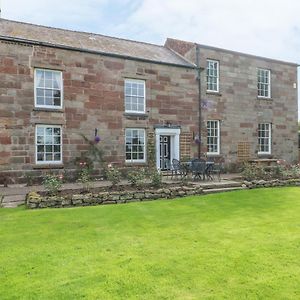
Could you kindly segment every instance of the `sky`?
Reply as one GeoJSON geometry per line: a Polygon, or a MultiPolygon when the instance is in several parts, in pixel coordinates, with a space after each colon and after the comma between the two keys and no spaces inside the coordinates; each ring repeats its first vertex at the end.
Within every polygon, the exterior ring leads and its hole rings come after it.
{"type": "MultiPolygon", "coordinates": [[[[167,0],[59,0],[0,0],[3,18],[75,30],[91,32],[159,44],[164,44],[165,38],[170,37],[252,54],[293,62],[300,64],[300,0],[294,0],[167,0]]],[[[300,82],[298,78],[298,87],[300,82]]]]}

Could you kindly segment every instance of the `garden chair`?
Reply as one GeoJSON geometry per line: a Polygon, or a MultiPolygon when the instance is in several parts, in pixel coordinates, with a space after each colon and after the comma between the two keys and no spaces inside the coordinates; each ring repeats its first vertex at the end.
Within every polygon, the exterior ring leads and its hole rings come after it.
{"type": "Polygon", "coordinates": [[[201,161],[198,159],[194,159],[191,164],[191,169],[193,177],[194,180],[198,179],[196,178],[203,179],[201,178],[205,179],[206,163],[205,161],[201,161]]]}
{"type": "Polygon", "coordinates": [[[177,178],[177,175],[180,175],[181,178],[183,175],[183,169],[181,165],[179,160],[175,159],[172,160],[172,165],[171,169],[172,173],[171,178],[173,178],[174,174],[177,178]]]}
{"type": "Polygon", "coordinates": [[[215,162],[215,161],[211,159],[208,161],[213,162],[213,163],[207,171],[209,177],[211,177],[214,181],[215,175],[216,175],[219,182],[221,181],[221,177],[222,163],[218,162],[215,162]]]}

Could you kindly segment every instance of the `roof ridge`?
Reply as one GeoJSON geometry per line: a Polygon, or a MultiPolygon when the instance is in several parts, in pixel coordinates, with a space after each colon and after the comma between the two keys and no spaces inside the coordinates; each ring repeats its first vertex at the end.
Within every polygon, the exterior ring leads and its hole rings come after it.
{"type": "Polygon", "coordinates": [[[93,32],[83,31],[68,29],[57,27],[48,26],[39,24],[30,23],[22,21],[10,20],[11,19],[0,18],[0,22],[3,21],[11,22],[20,24],[29,25],[37,27],[40,27],[49,29],[53,29],[62,31],[66,31],[75,33],[79,33],[99,36],[108,38],[113,39],[125,41],[142,44],[154,46],[165,49],[167,48],[163,46],[165,45],[161,45],[148,42],[134,40],[132,39],[123,38],[119,37],[115,37],[98,33],[93,32]]]}

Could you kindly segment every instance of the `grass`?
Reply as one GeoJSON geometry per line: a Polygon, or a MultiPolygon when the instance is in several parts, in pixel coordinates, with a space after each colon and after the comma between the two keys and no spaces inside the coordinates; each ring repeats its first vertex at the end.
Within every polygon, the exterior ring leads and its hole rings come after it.
{"type": "Polygon", "coordinates": [[[13,209],[0,209],[0,299],[213,299],[300,299],[300,188],[265,189],[242,191],[173,200],[168,200],[120,205],[62,209],[27,210],[23,208],[13,209]]]}

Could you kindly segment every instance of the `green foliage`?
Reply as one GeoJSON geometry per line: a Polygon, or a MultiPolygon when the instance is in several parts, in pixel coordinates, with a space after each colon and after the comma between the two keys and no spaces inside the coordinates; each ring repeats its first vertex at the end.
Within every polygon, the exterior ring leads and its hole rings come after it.
{"type": "Polygon", "coordinates": [[[162,175],[155,167],[155,170],[154,168],[150,174],[151,185],[154,187],[160,187],[162,184],[162,175]]]}
{"type": "Polygon", "coordinates": [[[89,168],[85,167],[80,171],[78,181],[79,182],[82,184],[85,191],[89,191],[92,188],[93,184],[91,174],[91,170],[89,168]]]}
{"type": "Polygon", "coordinates": [[[156,158],[155,157],[155,150],[154,139],[152,138],[148,140],[148,147],[147,151],[148,151],[147,153],[148,157],[148,161],[150,168],[153,168],[155,165],[156,158]]]}
{"type": "Polygon", "coordinates": [[[26,185],[28,186],[32,186],[34,181],[34,178],[31,172],[27,172],[25,175],[26,185]]]}
{"type": "Polygon", "coordinates": [[[85,141],[85,142],[89,144],[89,148],[86,153],[86,157],[90,158],[92,161],[96,162],[103,163],[104,160],[103,159],[104,152],[103,151],[97,143],[96,145],[94,141],[90,141],[85,135],[81,134],[81,135],[85,141]]]}
{"type": "Polygon", "coordinates": [[[143,183],[144,178],[145,180],[145,170],[143,169],[133,169],[135,170],[130,170],[127,175],[127,178],[130,184],[135,187],[140,187],[143,183]]]}
{"type": "Polygon", "coordinates": [[[100,164],[100,166],[102,166],[104,161],[103,157],[104,155],[103,149],[97,144],[93,141],[90,141],[85,135],[81,134],[80,133],[81,136],[88,145],[88,150],[83,152],[81,152],[80,156],[76,157],[74,160],[75,165],[78,171],[77,172],[79,178],[82,167],[83,168],[88,168],[90,171],[94,169],[96,163],[100,164]]]}
{"type": "Polygon", "coordinates": [[[264,166],[256,164],[245,164],[243,168],[242,175],[244,179],[249,180],[261,180],[280,179],[299,178],[300,176],[300,170],[299,165],[288,165],[281,161],[278,161],[276,165],[274,166],[264,166]]]}
{"type": "Polygon", "coordinates": [[[111,166],[112,167],[107,168],[106,173],[107,180],[111,182],[112,186],[116,186],[119,182],[120,184],[121,179],[121,175],[120,171],[116,168],[111,166]]]}
{"type": "Polygon", "coordinates": [[[58,176],[50,174],[46,174],[43,180],[43,185],[45,189],[49,195],[56,195],[60,189],[62,185],[61,177],[60,179],[58,176]]]}

